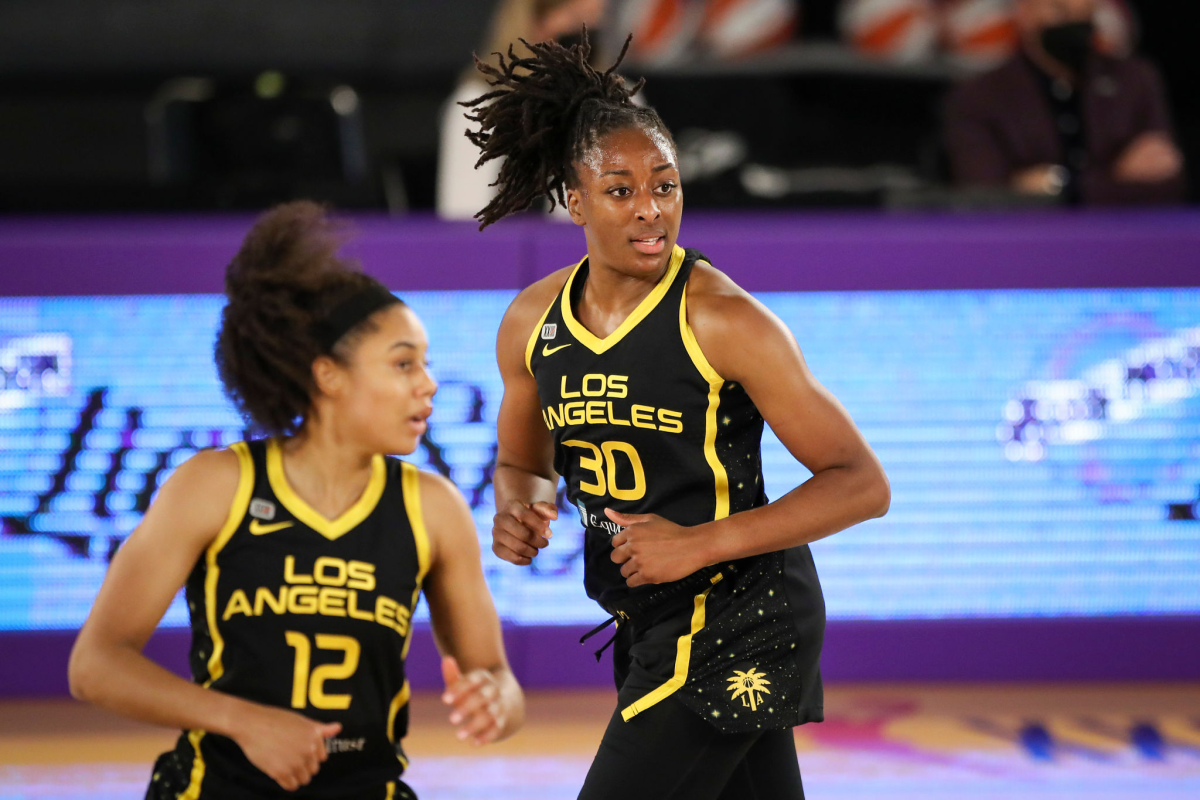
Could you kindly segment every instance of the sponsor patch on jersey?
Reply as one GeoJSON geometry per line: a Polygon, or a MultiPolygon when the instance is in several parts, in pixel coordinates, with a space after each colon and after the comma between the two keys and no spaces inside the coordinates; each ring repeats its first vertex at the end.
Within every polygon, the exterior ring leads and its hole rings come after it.
{"type": "Polygon", "coordinates": [[[549,323],[542,326],[541,338],[547,340],[551,340],[556,337],[557,329],[557,323],[549,323]]]}
{"type": "Polygon", "coordinates": [[[258,519],[269,521],[274,519],[276,514],[276,508],[275,504],[269,501],[257,498],[253,498],[249,506],[249,515],[258,519]]]}
{"type": "Polygon", "coordinates": [[[367,738],[360,737],[360,738],[325,738],[326,752],[332,754],[347,752],[364,752],[367,738]]]}

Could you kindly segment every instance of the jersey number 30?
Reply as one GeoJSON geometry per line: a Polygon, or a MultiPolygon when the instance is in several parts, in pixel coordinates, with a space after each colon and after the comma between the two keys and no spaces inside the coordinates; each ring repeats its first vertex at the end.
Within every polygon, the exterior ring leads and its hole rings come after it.
{"type": "Polygon", "coordinates": [[[591,455],[581,454],[580,467],[591,472],[596,476],[596,482],[581,481],[579,487],[582,491],[599,496],[607,495],[618,500],[632,501],[642,499],[646,492],[646,482],[645,473],[637,450],[627,442],[613,441],[604,442],[598,447],[594,444],[580,440],[567,440],[562,442],[564,446],[582,448],[591,455]],[[621,488],[618,484],[618,474],[617,453],[622,454],[628,461],[633,473],[633,487],[621,488]]]}
{"type": "Polygon", "coordinates": [[[311,643],[305,634],[288,630],[285,634],[287,644],[295,650],[294,675],[291,704],[293,708],[303,709],[310,705],[315,708],[326,710],[343,710],[349,708],[351,701],[351,694],[328,694],[323,690],[326,680],[343,680],[352,676],[356,670],[359,662],[361,647],[357,640],[349,636],[326,634],[315,634],[316,647],[321,650],[341,651],[344,655],[341,663],[323,664],[310,671],[311,643]]]}

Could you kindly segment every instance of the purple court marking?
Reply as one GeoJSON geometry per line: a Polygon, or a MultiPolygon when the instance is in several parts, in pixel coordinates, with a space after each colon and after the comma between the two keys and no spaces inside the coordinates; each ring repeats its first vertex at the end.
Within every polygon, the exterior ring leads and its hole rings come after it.
{"type": "MultiPolygon", "coordinates": [[[[1194,286],[1200,279],[1200,211],[1175,210],[1150,212],[1068,212],[974,216],[783,213],[694,213],[687,216],[679,238],[683,245],[698,248],[743,287],[753,291],[914,290],[1012,288],[1077,288],[1194,286]]],[[[1,296],[201,293],[222,291],[223,270],[253,219],[250,215],[209,217],[17,218],[0,219],[1,296]]],[[[480,234],[470,223],[445,223],[420,214],[398,219],[360,214],[352,223],[358,234],[345,251],[398,292],[440,289],[516,289],[579,259],[586,252],[582,232],[572,225],[529,218],[505,221],[480,234]]]]}
{"type": "MultiPolygon", "coordinates": [[[[1113,617],[1107,618],[967,619],[864,621],[830,621],[821,665],[827,682],[962,681],[1200,681],[1200,617],[1113,617]]],[[[611,657],[608,653],[598,663],[592,655],[597,646],[579,646],[578,639],[587,626],[510,626],[505,629],[506,647],[516,678],[527,688],[613,687],[611,657]]],[[[68,693],[66,668],[75,630],[0,633],[0,697],[57,696],[68,693]]],[[[441,688],[439,660],[428,625],[417,626],[407,665],[415,689],[441,688]]],[[[162,629],[152,637],[146,651],[155,660],[179,674],[186,675],[189,629],[162,629]]]]}

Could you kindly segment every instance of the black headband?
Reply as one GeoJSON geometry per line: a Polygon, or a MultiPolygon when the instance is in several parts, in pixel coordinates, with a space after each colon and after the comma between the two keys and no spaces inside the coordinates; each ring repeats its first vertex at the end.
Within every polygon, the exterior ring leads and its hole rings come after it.
{"type": "Polygon", "coordinates": [[[314,323],[311,329],[314,336],[326,352],[331,351],[338,340],[354,327],[381,308],[403,302],[380,284],[373,284],[365,287],[334,307],[325,318],[314,323]]]}

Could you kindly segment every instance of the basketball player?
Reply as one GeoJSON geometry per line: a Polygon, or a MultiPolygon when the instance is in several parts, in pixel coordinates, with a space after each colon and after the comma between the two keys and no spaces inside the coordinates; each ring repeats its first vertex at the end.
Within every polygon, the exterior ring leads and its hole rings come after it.
{"type": "Polygon", "coordinates": [[[630,103],[632,92],[615,74],[591,69],[584,45],[533,44],[534,57],[481,68],[495,90],[473,102],[482,161],[504,156],[497,197],[477,215],[484,226],[527,207],[538,195],[556,196],[585,235],[588,256],[527,288],[513,302],[498,333],[498,358],[505,389],[499,416],[493,551],[512,564],[528,565],[549,542],[559,475],[585,526],[586,591],[615,618],[617,705],[579,797],[583,798],[800,799],[803,794],[791,727],[823,718],[819,657],[824,632],[824,604],[808,543],[885,512],[891,496],[883,469],[843,408],[810,374],[792,335],[775,316],[695,252],[677,247],[683,200],[673,137],[653,110],[630,103]],[[813,478],[769,505],[762,484],[760,440],[764,419],[813,478]]]}
{"type": "Polygon", "coordinates": [[[484,581],[474,525],[467,506],[451,483],[382,453],[413,453],[426,426],[437,387],[426,362],[427,340],[419,318],[383,286],[336,257],[337,231],[318,205],[296,203],[278,207],[257,222],[227,270],[225,307],[215,352],[219,374],[230,397],[251,422],[274,437],[201,452],[179,467],[116,556],[71,656],[70,677],[73,695],[138,720],[185,729],[176,747],[157,761],[146,797],[191,800],[290,797],[413,798],[400,776],[407,764],[400,742],[407,729],[409,691],[404,668],[418,596],[424,590],[443,658],[447,702],[459,737],[480,744],[509,736],[523,721],[523,696],[506,663],[497,616],[484,581]],[[142,656],[142,648],[180,587],[185,585],[193,633],[190,661],[195,683],[179,678],[142,656]]]}

